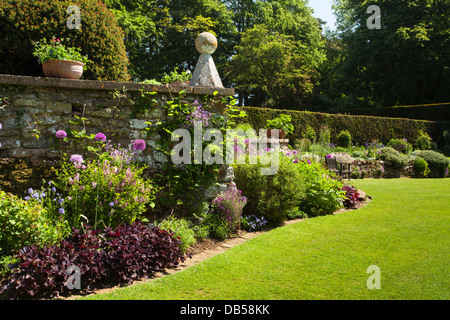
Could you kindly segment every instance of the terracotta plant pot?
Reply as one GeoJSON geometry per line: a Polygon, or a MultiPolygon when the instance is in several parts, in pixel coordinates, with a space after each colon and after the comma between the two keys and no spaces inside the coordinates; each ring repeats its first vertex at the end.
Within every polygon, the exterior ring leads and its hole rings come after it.
{"type": "Polygon", "coordinates": [[[272,136],[272,130],[274,131],[278,131],[278,138],[280,139],[284,139],[284,137],[285,137],[287,133],[283,130],[279,129],[267,129],[267,138],[271,138],[272,136]]]}
{"type": "Polygon", "coordinates": [[[83,72],[84,63],[78,61],[66,60],[49,60],[43,64],[43,71],[46,76],[49,77],[59,78],[78,79],[82,76],[83,72]]]}

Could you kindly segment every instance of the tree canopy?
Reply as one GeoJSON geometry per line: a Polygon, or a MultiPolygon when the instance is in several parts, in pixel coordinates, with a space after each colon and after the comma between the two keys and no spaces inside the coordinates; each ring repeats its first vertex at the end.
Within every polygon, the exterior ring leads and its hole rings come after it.
{"type": "Polygon", "coordinates": [[[449,102],[450,96],[450,0],[335,0],[333,5],[337,20],[337,31],[322,31],[323,20],[314,17],[307,0],[78,0],[72,2],[81,6],[83,30],[69,30],[65,27],[66,7],[73,3],[67,0],[49,1],[27,1],[3,0],[4,5],[0,6],[0,34],[2,38],[0,72],[16,74],[38,74],[41,69],[32,56],[32,42],[44,37],[58,36],[70,38],[70,44],[80,47],[92,62],[85,74],[88,78],[123,80],[141,81],[149,79],[160,80],[173,70],[194,70],[199,56],[194,44],[197,34],[207,31],[217,35],[219,48],[213,56],[224,85],[236,88],[240,105],[263,106],[277,108],[327,111],[353,108],[449,102]],[[369,6],[379,7],[379,26],[372,28],[368,22],[373,16],[369,6]]]}
{"type": "Polygon", "coordinates": [[[345,48],[344,57],[339,65],[339,70],[337,80],[342,94],[352,95],[366,106],[388,106],[402,104],[417,104],[435,102],[445,102],[450,100],[450,19],[448,15],[450,11],[450,0],[381,0],[375,1],[335,0],[334,6],[338,20],[338,34],[345,48]],[[367,20],[371,15],[367,13],[367,9],[370,4],[375,4],[379,6],[381,13],[381,29],[368,29],[367,20]]]}

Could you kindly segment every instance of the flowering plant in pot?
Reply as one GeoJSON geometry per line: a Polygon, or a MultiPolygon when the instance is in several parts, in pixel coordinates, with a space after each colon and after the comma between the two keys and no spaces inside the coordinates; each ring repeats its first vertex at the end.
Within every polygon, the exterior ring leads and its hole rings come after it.
{"type": "Polygon", "coordinates": [[[43,67],[44,74],[48,77],[66,78],[73,79],[80,79],[88,61],[88,57],[80,53],[81,49],[67,46],[63,44],[64,39],[59,39],[53,38],[49,41],[45,38],[37,42],[34,42],[35,49],[33,53],[36,56],[43,67]]]}
{"type": "Polygon", "coordinates": [[[279,130],[279,138],[282,139],[284,138],[286,134],[292,133],[294,131],[294,127],[291,122],[291,118],[289,115],[285,114],[280,114],[279,117],[273,118],[275,119],[270,119],[266,120],[267,132],[267,137],[270,138],[272,130],[277,129],[279,130]]]}

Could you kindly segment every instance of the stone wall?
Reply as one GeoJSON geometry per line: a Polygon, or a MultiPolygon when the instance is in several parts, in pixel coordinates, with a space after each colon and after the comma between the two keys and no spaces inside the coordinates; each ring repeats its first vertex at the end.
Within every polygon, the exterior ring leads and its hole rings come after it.
{"type": "Polygon", "coordinates": [[[414,177],[414,160],[410,160],[401,170],[395,169],[391,169],[382,161],[374,160],[370,160],[354,159],[352,163],[352,178],[381,178],[379,177],[389,178],[414,177]]]}
{"type": "MultiPolygon", "coordinates": [[[[0,133],[0,188],[6,191],[18,193],[40,183],[42,179],[51,175],[51,167],[57,165],[60,158],[60,147],[54,136],[57,130],[70,130],[81,131],[84,127],[88,134],[102,132],[114,143],[119,143],[123,146],[128,146],[130,142],[138,138],[146,140],[148,147],[142,152],[142,158],[153,170],[158,170],[163,162],[168,161],[164,154],[155,149],[159,145],[161,137],[157,134],[148,136],[145,130],[151,125],[146,122],[168,121],[164,117],[164,107],[166,102],[178,96],[180,91],[184,90],[187,100],[201,99],[207,96],[212,96],[216,90],[216,102],[212,103],[213,113],[222,114],[224,110],[219,102],[222,97],[234,95],[234,89],[160,85],[147,85],[131,83],[108,82],[4,75],[0,75],[0,122],[2,126],[0,133]],[[138,107],[135,102],[141,95],[141,90],[156,93],[151,97],[154,101],[146,114],[142,112],[136,113],[138,107]],[[86,118],[84,125],[80,118],[86,118]]],[[[72,142],[63,149],[67,154],[80,153],[83,146],[72,142]]]]}

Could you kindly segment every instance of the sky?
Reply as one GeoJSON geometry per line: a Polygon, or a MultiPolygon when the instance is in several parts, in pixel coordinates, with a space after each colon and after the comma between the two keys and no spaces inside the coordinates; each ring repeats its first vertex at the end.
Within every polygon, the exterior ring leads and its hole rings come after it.
{"type": "Polygon", "coordinates": [[[334,25],[336,19],[333,13],[332,6],[331,8],[333,0],[309,0],[309,2],[308,6],[313,9],[314,9],[314,13],[313,16],[320,18],[328,23],[325,26],[325,28],[329,28],[330,30],[334,30],[336,29],[334,25]]]}

